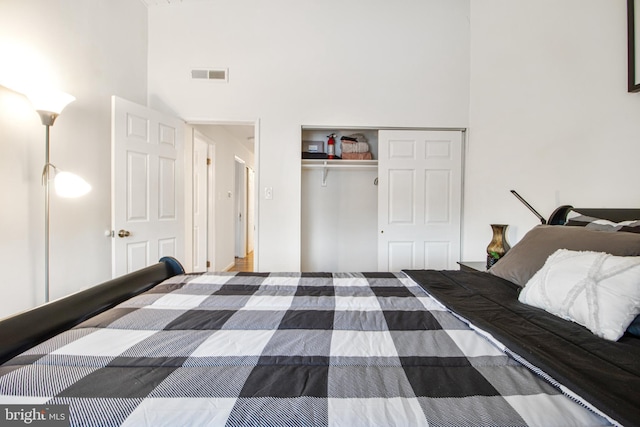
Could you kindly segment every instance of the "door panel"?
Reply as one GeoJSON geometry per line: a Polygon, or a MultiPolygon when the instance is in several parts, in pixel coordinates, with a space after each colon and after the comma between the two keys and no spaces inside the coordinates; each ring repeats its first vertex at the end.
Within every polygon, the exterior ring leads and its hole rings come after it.
{"type": "Polygon", "coordinates": [[[388,181],[389,185],[388,190],[389,197],[388,198],[389,224],[413,224],[415,220],[414,215],[415,210],[414,205],[415,200],[414,196],[415,190],[415,178],[413,170],[406,170],[390,169],[388,173],[388,181]]]}
{"type": "Polygon", "coordinates": [[[177,238],[165,238],[163,239],[159,239],[158,244],[158,257],[161,258],[167,256],[176,257],[177,253],[177,238]]]}
{"type": "Polygon", "coordinates": [[[183,188],[183,159],[184,123],[179,119],[117,97],[112,97],[112,182],[113,276],[119,276],[155,263],[163,256],[173,256],[181,260],[184,254],[184,202],[181,198],[179,189],[183,188]]]}
{"type": "Polygon", "coordinates": [[[175,185],[176,181],[175,170],[176,167],[174,159],[159,158],[159,187],[158,191],[159,201],[159,208],[158,217],[162,220],[177,220],[177,211],[176,203],[177,202],[175,185]]]}
{"type": "Polygon", "coordinates": [[[235,219],[235,257],[241,258],[245,258],[247,254],[246,229],[246,184],[247,180],[246,163],[242,160],[236,157],[235,164],[235,219]]]}
{"type": "Polygon", "coordinates": [[[462,183],[462,133],[458,131],[433,131],[383,130],[379,133],[379,166],[378,211],[379,234],[378,242],[378,270],[383,271],[397,271],[403,269],[437,268],[442,269],[454,268],[460,252],[460,219],[462,183]]]}
{"type": "Polygon", "coordinates": [[[132,266],[132,271],[137,268],[141,268],[147,265],[147,261],[149,258],[149,247],[148,242],[136,242],[130,243],[126,245],[127,257],[126,261],[128,266],[132,266]]]}
{"type": "Polygon", "coordinates": [[[415,243],[412,241],[388,241],[388,271],[399,271],[403,269],[409,269],[413,268],[415,255],[415,243]]]}
{"type": "Polygon", "coordinates": [[[452,191],[451,186],[450,171],[446,170],[427,170],[425,173],[425,208],[425,224],[447,223],[451,220],[450,209],[451,204],[450,195],[452,191]]]}
{"type": "Polygon", "coordinates": [[[193,146],[193,155],[192,159],[193,165],[193,246],[192,271],[207,271],[207,260],[210,259],[208,253],[208,196],[208,144],[197,136],[195,136],[193,146]]]}
{"type": "Polygon", "coordinates": [[[150,204],[148,196],[149,181],[148,162],[148,155],[144,153],[139,153],[131,151],[127,151],[126,155],[127,159],[127,178],[125,182],[127,199],[126,204],[127,216],[126,220],[129,222],[140,221],[148,221],[149,217],[148,208],[150,204]]]}
{"type": "Polygon", "coordinates": [[[451,269],[450,263],[451,251],[451,243],[444,241],[427,241],[424,245],[424,264],[429,268],[438,270],[451,269]]]}
{"type": "Polygon", "coordinates": [[[166,145],[170,147],[170,149],[175,148],[176,142],[176,132],[174,127],[168,125],[163,123],[159,123],[159,142],[166,145]]]}
{"type": "Polygon", "coordinates": [[[247,197],[247,253],[250,253],[254,251],[254,242],[255,220],[255,174],[254,169],[248,168],[247,197]]]}

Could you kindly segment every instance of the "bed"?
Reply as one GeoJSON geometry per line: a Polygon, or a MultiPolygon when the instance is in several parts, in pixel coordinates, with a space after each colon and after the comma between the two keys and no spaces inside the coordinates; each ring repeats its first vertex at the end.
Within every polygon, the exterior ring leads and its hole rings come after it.
{"type": "MultiPolygon", "coordinates": [[[[535,426],[640,425],[640,338],[631,333],[632,321],[618,339],[602,338],[584,326],[519,300],[523,294],[534,295],[529,284],[547,270],[553,246],[587,255],[603,247],[620,263],[640,257],[640,233],[619,228],[630,226],[585,220],[585,214],[564,221],[575,226],[538,225],[487,273],[431,270],[365,273],[227,273],[185,274],[178,261],[165,257],[158,264],[0,321],[0,420],[34,424],[46,415],[62,425],[136,426],[267,425],[325,426],[530,425],[535,426]],[[603,231],[606,224],[616,229],[603,231]]],[[[637,301],[629,309],[638,315],[637,301]]]]}

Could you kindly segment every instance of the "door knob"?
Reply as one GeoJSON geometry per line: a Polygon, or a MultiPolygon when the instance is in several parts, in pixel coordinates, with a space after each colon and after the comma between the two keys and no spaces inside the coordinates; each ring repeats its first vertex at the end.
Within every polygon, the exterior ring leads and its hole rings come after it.
{"type": "Polygon", "coordinates": [[[120,238],[124,238],[130,236],[130,232],[126,230],[122,229],[120,231],[119,229],[118,235],[120,238]]]}

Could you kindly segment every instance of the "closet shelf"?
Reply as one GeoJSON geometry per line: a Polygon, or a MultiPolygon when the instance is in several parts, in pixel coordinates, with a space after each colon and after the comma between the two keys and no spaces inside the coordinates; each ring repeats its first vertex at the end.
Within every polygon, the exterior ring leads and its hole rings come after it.
{"type": "Polygon", "coordinates": [[[329,169],[349,169],[372,170],[377,170],[378,164],[378,160],[345,160],[337,159],[333,160],[323,159],[302,159],[302,169],[321,169],[323,170],[321,186],[325,187],[329,169]]]}
{"type": "Polygon", "coordinates": [[[337,159],[333,160],[323,159],[302,159],[302,168],[356,168],[377,169],[378,161],[376,160],[345,160],[337,159]]]}

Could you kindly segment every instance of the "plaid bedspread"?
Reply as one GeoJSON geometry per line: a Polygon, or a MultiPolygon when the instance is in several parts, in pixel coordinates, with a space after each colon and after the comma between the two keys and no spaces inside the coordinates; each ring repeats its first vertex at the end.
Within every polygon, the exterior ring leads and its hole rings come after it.
{"type": "Polygon", "coordinates": [[[232,273],[177,276],[42,344],[0,366],[0,404],[70,404],[71,425],[112,426],[270,426],[401,426],[534,425],[541,426],[606,425],[607,421],[579,405],[506,354],[501,349],[445,309],[403,273],[345,274],[286,274],[232,273]]]}

